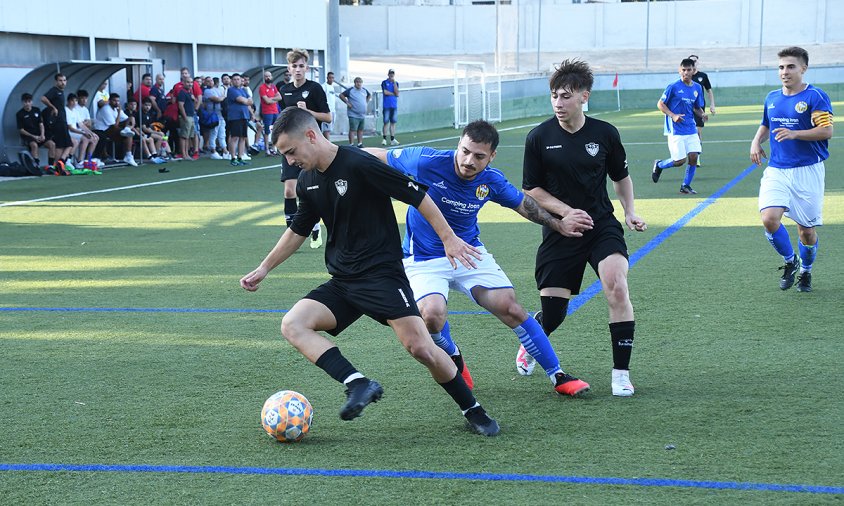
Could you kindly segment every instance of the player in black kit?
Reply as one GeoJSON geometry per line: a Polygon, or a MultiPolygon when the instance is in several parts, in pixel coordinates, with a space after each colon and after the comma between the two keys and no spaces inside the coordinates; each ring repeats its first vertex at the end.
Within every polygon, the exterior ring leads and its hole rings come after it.
{"type": "Polygon", "coordinates": [[[579,293],[587,262],[599,276],[609,307],[609,325],[613,354],[612,388],[613,396],[633,396],[634,389],[629,377],[629,364],[634,335],[634,315],[627,284],[628,255],[622,227],[613,214],[613,208],[606,189],[607,175],[613,182],[613,187],[624,210],[626,224],[631,230],[644,231],[647,224],[635,213],[633,185],[628,170],[625,151],[616,128],[610,124],[584,115],[582,106],[588,100],[593,82],[593,75],[588,63],[576,60],[564,60],[550,78],[551,102],[555,115],[532,130],[526,138],[523,169],[523,189],[549,212],[562,218],[566,236],[543,226],[543,240],[537,252],[535,274],[541,298],[540,322],[548,336],[563,323],[570,297],[579,293]]]}
{"type": "MultiPolygon", "coordinates": [[[[716,112],[714,94],[711,83],[706,73],[697,69],[697,64],[699,57],[696,55],[691,55],[687,58],[694,62],[694,73],[692,77],[692,81],[699,83],[703,89],[705,93],[709,98],[709,106],[710,114],[714,116],[716,112]]],[[[698,134],[702,145],[702,132],[706,122],[710,118],[705,113],[699,117],[695,114],[695,122],[698,134]]],[[[697,165],[701,166],[701,157],[699,152],[697,165]]],[[[705,103],[703,108],[705,111],[705,103]]]]}
{"type": "MultiPolygon", "coordinates": [[[[298,107],[304,109],[314,116],[320,126],[325,122],[331,122],[332,118],[324,90],[319,83],[306,79],[306,73],[308,69],[309,54],[307,50],[301,49],[293,49],[287,53],[288,69],[293,79],[278,89],[282,99],[279,105],[281,110],[290,107],[298,107]]],[[[282,157],[281,180],[284,184],[284,213],[288,227],[297,209],[296,190],[297,181],[300,171],[298,167],[292,166],[282,157]]],[[[311,232],[311,248],[317,248],[322,244],[319,221],[311,232]]]]}
{"type": "Polygon", "coordinates": [[[500,432],[497,422],[489,417],[474,397],[450,357],[432,341],[419,312],[402,265],[401,241],[391,197],[416,207],[431,224],[445,245],[446,254],[455,267],[458,260],[467,267],[473,267],[480,253],[455,235],[434,203],[426,193],[427,188],[385,165],[374,157],[356,148],[335,145],[324,138],[314,117],[302,108],[290,107],[282,112],[272,130],[272,142],[289,164],[302,170],[296,189],[300,202],[297,212],[276,245],[257,268],[239,281],[244,289],[254,291],[269,272],[290,257],[306,239],[315,223],[322,219],[327,227],[325,262],[332,279],[313,290],[291,308],[282,321],[282,334],[297,350],[336,380],[346,385],[347,400],[340,412],[341,419],[350,420],[360,415],[366,405],[381,398],[383,390],[379,383],[365,377],[344,357],[332,341],[317,332],[322,330],[335,337],[363,314],[390,326],[409,353],[429,369],[432,376],[458,404],[472,429],[481,435],[492,436],[500,432]]]}

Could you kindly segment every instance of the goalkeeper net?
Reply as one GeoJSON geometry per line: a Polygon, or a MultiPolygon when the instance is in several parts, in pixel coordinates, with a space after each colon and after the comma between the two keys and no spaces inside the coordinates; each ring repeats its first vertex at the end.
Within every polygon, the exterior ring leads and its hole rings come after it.
{"type": "Polygon", "coordinates": [[[482,119],[492,122],[501,121],[501,92],[500,77],[496,75],[491,76],[486,74],[484,62],[471,62],[459,61],[454,63],[454,128],[460,128],[475,120],[482,119]]]}

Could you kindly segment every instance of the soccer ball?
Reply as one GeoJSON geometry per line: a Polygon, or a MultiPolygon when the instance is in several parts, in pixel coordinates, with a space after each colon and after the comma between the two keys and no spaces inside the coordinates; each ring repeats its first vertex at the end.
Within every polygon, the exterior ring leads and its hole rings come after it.
{"type": "Polygon", "coordinates": [[[267,399],[263,406],[261,414],[261,422],[264,429],[269,435],[280,442],[289,443],[300,441],[308,432],[312,422],[313,409],[306,397],[296,391],[284,390],[275,393],[267,399]]]}

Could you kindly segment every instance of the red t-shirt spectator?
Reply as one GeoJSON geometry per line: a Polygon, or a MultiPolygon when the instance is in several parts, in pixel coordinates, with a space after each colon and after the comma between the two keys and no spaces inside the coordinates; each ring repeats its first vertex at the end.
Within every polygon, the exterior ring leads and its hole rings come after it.
{"type": "MultiPolygon", "coordinates": [[[[194,97],[198,97],[202,96],[202,91],[200,86],[198,82],[194,81],[193,83],[192,94],[194,97]]],[[[184,87],[181,81],[175,84],[171,92],[174,96],[178,96],[178,94],[184,87]]]]}
{"type": "Polygon", "coordinates": [[[143,104],[144,99],[150,96],[151,87],[141,84],[139,91],[135,94],[135,98],[138,103],[139,107],[143,104]]]}
{"type": "Polygon", "coordinates": [[[261,106],[261,115],[279,114],[279,107],[278,102],[274,102],[268,105],[263,99],[263,97],[267,97],[272,98],[279,94],[278,90],[274,84],[270,83],[262,83],[258,88],[261,106]]]}

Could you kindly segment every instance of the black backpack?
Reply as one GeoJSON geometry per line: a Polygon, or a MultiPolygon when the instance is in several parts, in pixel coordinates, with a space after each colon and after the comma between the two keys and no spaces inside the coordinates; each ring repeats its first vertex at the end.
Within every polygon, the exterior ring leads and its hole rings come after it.
{"type": "Polygon", "coordinates": [[[21,177],[35,175],[30,173],[27,169],[17,162],[8,163],[2,162],[4,163],[0,163],[0,177],[21,177]]]}
{"type": "Polygon", "coordinates": [[[40,167],[36,164],[35,160],[29,151],[23,150],[19,152],[19,157],[20,163],[28,172],[29,170],[29,175],[41,176],[42,174],[40,167]]]}

